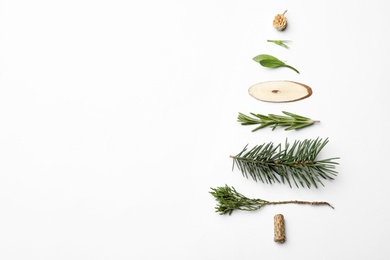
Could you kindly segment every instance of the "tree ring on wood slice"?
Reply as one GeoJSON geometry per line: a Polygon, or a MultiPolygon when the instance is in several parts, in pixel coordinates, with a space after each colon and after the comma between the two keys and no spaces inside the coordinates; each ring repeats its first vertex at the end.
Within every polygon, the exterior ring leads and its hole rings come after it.
{"type": "Polygon", "coordinates": [[[312,89],[308,86],[304,84],[298,82],[290,81],[286,81],[279,80],[281,81],[270,81],[258,83],[254,85],[249,88],[249,94],[253,97],[259,100],[269,102],[291,102],[301,100],[308,97],[312,95],[312,89]]]}

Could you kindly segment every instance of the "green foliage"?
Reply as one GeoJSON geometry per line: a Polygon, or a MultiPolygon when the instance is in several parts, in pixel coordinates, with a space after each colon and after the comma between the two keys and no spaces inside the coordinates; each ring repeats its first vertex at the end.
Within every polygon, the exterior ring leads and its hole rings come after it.
{"type": "Polygon", "coordinates": [[[214,196],[218,203],[217,207],[215,207],[216,211],[221,214],[227,214],[232,215],[233,210],[254,211],[259,209],[265,205],[266,201],[259,199],[250,199],[239,193],[232,187],[226,185],[223,187],[211,188],[212,191],[210,193],[214,196]]]}
{"type": "Polygon", "coordinates": [[[333,180],[337,173],[334,168],[339,163],[335,162],[339,157],[317,160],[318,155],[328,142],[328,137],[324,140],[318,138],[314,140],[310,139],[306,139],[302,141],[295,141],[291,146],[287,139],[283,149],[281,144],[275,145],[272,142],[258,145],[249,150],[246,145],[243,150],[235,156],[231,156],[233,159],[233,170],[235,166],[242,172],[243,176],[247,178],[251,177],[253,180],[271,184],[276,182],[281,183],[287,182],[291,188],[293,182],[297,188],[299,186],[310,188],[312,185],[318,189],[318,184],[324,186],[321,179],[329,180],[333,180]]]}
{"type": "Polygon", "coordinates": [[[288,47],[290,46],[286,45],[292,41],[284,40],[267,40],[267,42],[270,42],[285,48],[288,49],[290,48],[288,47]]]}
{"type": "Polygon", "coordinates": [[[272,202],[260,199],[251,199],[247,197],[236,191],[234,187],[226,185],[223,187],[211,188],[211,193],[217,201],[217,205],[214,210],[221,215],[227,214],[231,215],[234,210],[251,211],[255,211],[261,208],[266,205],[294,204],[320,205],[326,205],[332,208],[334,207],[327,202],[322,202],[296,201],[298,200],[280,201],[272,202]]]}
{"type": "Polygon", "coordinates": [[[311,125],[316,122],[319,122],[309,118],[283,111],[281,112],[287,116],[271,114],[268,114],[268,116],[260,114],[250,113],[253,117],[251,117],[240,112],[238,116],[238,121],[243,125],[255,125],[259,124],[258,128],[253,129],[252,132],[256,131],[265,127],[270,126],[273,130],[277,127],[286,127],[285,130],[296,130],[311,125]]]}
{"type": "Polygon", "coordinates": [[[253,58],[254,61],[260,63],[263,67],[270,68],[286,67],[291,69],[298,73],[299,73],[299,71],[293,67],[287,64],[273,56],[265,54],[261,54],[253,58]]]}

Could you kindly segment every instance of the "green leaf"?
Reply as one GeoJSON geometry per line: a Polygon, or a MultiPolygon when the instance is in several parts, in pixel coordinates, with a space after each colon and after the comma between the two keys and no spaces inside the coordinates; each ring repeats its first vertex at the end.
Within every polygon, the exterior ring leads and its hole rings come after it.
{"type": "Polygon", "coordinates": [[[299,74],[299,71],[293,67],[287,64],[273,56],[266,54],[261,54],[256,56],[252,59],[256,62],[257,62],[264,67],[268,68],[272,68],[285,67],[289,68],[293,70],[299,74]]]}
{"type": "Polygon", "coordinates": [[[300,74],[298,70],[293,67],[288,65],[285,65],[283,66],[289,68],[293,70],[297,73],[300,74]]]}
{"type": "Polygon", "coordinates": [[[284,63],[278,60],[269,59],[265,59],[258,62],[264,67],[271,68],[275,68],[279,67],[286,66],[284,63]]]}
{"type": "Polygon", "coordinates": [[[273,60],[277,59],[275,60],[279,60],[273,56],[266,54],[261,54],[256,56],[253,59],[254,61],[259,62],[263,60],[267,60],[268,59],[273,60]]]}

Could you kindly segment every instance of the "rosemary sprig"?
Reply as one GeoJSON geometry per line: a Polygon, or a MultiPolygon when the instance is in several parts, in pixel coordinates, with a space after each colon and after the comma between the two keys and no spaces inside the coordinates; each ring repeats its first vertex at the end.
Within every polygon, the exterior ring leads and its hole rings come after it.
{"type": "Polygon", "coordinates": [[[288,49],[290,48],[288,47],[290,46],[286,45],[292,42],[288,40],[267,40],[267,42],[270,42],[285,48],[288,49]]]}
{"type": "Polygon", "coordinates": [[[270,126],[273,130],[277,127],[288,127],[284,130],[295,130],[309,126],[319,121],[284,111],[281,112],[287,116],[271,114],[268,114],[268,116],[260,114],[250,113],[253,117],[251,117],[242,113],[238,113],[238,121],[243,125],[255,125],[259,124],[258,128],[253,129],[252,132],[256,131],[265,127],[270,126]]]}
{"type": "Polygon", "coordinates": [[[314,140],[310,139],[306,139],[302,141],[295,141],[292,145],[286,140],[284,149],[281,144],[275,145],[272,142],[258,145],[249,150],[246,145],[243,150],[235,156],[230,156],[233,160],[233,170],[235,166],[241,171],[243,176],[247,178],[251,177],[253,180],[271,184],[276,182],[284,184],[286,180],[290,187],[293,181],[295,186],[299,187],[298,183],[303,187],[307,186],[309,189],[313,184],[317,189],[319,184],[324,185],[320,179],[333,180],[337,173],[334,169],[338,163],[334,161],[340,158],[339,157],[317,160],[318,155],[328,142],[328,137],[324,140],[318,138],[314,140]]]}
{"type": "Polygon", "coordinates": [[[255,211],[267,205],[292,204],[322,205],[326,205],[331,207],[333,210],[333,206],[327,202],[317,201],[312,202],[310,201],[303,201],[293,200],[272,202],[261,199],[251,199],[247,197],[236,191],[234,187],[226,185],[223,187],[211,188],[212,191],[209,193],[213,195],[217,202],[217,206],[215,207],[215,211],[221,215],[227,214],[231,215],[234,210],[249,211],[255,211]]]}

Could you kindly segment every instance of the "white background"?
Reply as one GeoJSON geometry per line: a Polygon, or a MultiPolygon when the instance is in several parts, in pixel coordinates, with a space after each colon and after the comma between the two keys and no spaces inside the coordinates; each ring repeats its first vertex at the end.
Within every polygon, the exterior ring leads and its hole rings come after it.
{"type": "Polygon", "coordinates": [[[305,1],[301,0],[255,1],[151,1],[89,0],[45,1],[0,0],[0,259],[301,259],[388,259],[390,173],[387,165],[389,153],[389,93],[390,27],[389,2],[385,0],[359,1],[305,1]],[[272,141],[276,143],[316,137],[330,137],[321,157],[341,157],[336,180],[318,189],[290,188],[285,185],[267,185],[243,178],[237,169],[233,170],[229,155],[238,153],[247,144],[254,145],[272,141]],[[230,184],[246,196],[276,201],[293,199],[329,201],[335,208],[298,205],[268,206],[257,212],[235,212],[230,216],[221,216],[214,212],[215,203],[209,188],[230,184]],[[238,112],[279,113],[284,110],[321,120],[320,124],[294,132],[265,129],[256,133],[236,122],[238,112]],[[277,79],[299,81],[312,87],[314,95],[302,101],[278,104],[258,101],[248,95],[247,89],[255,83],[277,79]],[[265,69],[251,59],[261,53],[273,54],[301,71],[300,75],[288,69],[265,69]],[[287,242],[282,244],[273,243],[273,216],[279,212],[285,215],[287,242]],[[289,24],[287,31],[279,32],[272,27],[273,16],[286,10],[289,24]],[[293,41],[289,50],[268,43],[266,39],[284,39],[293,41]]]}

